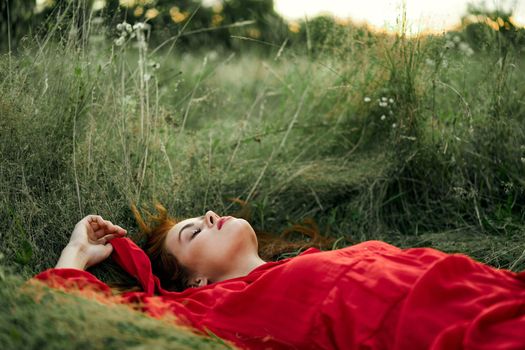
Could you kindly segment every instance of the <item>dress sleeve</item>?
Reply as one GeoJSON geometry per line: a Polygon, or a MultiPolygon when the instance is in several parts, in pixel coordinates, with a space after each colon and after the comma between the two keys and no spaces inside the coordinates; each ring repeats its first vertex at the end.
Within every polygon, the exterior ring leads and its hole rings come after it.
{"type": "Polygon", "coordinates": [[[76,290],[97,292],[110,295],[111,291],[110,287],[98,279],[89,272],[81,270],[69,268],[56,268],[52,269],[49,269],[35,276],[33,279],[42,282],[50,287],[65,290],[76,290]]]}

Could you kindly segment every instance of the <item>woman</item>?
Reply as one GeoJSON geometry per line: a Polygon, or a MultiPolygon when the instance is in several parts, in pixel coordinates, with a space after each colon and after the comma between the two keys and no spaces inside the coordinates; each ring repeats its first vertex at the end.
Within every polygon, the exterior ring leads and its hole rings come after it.
{"type": "Polygon", "coordinates": [[[177,316],[182,324],[186,324],[204,332],[208,330],[242,348],[257,349],[478,349],[525,349],[525,274],[491,268],[462,255],[451,255],[428,248],[400,249],[379,241],[371,241],[332,251],[321,251],[312,247],[295,257],[272,262],[263,261],[258,253],[258,241],[254,231],[247,221],[231,217],[221,217],[210,210],[203,216],[176,222],[161,207],[158,216],[150,216],[152,224],[144,222],[138,211],[134,210],[142,231],[147,235],[147,255],[129,239],[123,238],[125,230],[98,216],[88,216],[78,223],[55,268],[42,273],[36,278],[55,286],[70,286],[73,282],[80,288],[88,287],[103,293],[111,293],[109,287],[84,270],[113,254],[114,259],[130,274],[139,280],[143,291],[123,293],[123,303],[139,303],[142,311],[154,316],[168,313],[177,316]],[[183,285],[190,287],[181,292],[167,291],[183,285]]]}

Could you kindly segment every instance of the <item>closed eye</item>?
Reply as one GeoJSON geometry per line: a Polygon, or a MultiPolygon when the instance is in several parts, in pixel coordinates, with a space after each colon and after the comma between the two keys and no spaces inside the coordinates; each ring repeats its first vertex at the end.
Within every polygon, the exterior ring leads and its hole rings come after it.
{"type": "Polygon", "coordinates": [[[190,240],[194,238],[197,234],[201,232],[201,229],[199,228],[197,229],[196,229],[192,232],[190,240]]]}

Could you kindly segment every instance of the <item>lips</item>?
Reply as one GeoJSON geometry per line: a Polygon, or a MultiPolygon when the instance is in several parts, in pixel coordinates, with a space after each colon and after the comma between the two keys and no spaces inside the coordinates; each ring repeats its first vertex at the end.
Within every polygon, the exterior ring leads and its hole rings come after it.
{"type": "Polygon", "coordinates": [[[229,216],[225,216],[227,217],[222,217],[218,220],[217,224],[218,230],[220,230],[226,221],[230,219],[231,217],[229,216]]]}

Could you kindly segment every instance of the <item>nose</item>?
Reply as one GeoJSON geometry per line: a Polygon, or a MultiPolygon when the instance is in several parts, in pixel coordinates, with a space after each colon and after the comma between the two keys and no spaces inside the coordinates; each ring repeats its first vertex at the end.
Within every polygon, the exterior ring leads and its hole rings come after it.
{"type": "Polygon", "coordinates": [[[217,222],[220,218],[220,216],[214,212],[210,210],[211,211],[207,211],[205,215],[205,220],[206,224],[210,227],[213,227],[217,222]]]}

